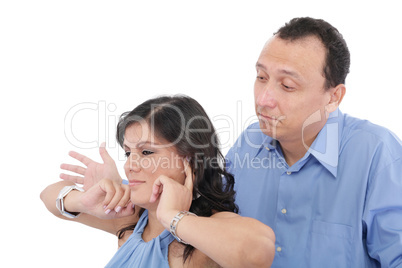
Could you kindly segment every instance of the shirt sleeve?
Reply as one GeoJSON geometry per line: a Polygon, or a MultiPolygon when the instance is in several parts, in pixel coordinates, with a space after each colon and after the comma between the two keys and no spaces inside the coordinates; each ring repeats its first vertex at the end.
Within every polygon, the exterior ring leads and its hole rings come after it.
{"type": "Polygon", "coordinates": [[[400,158],[377,171],[372,171],[374,174],[369,181],[366,198],[366,203],[363,218],[366,228],[367,236],[366,240],[368,253],[371,257],[377,260],[381,265],[381,267],[402,267],[402,159],[400,158]]]}
{"type": "Polygon", "coordinates": [[[233,172],[232,168],[233,168],[232,164],[234,152],[234,147],[232,147],[228,152],[225,157],[225,167],[227,172],[231,173],[233,172]]]}

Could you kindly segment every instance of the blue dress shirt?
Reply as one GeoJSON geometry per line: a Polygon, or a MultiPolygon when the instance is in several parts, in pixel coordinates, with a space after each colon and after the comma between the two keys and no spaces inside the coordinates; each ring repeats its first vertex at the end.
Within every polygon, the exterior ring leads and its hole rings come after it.
{"type": "Polygon", "coordinates": [[[239,206],[241,215],[255,218],[270,226],[274,230],[276,237],[276,252],[272,267],[402,267],[402,143],[394,134],[382,127],[343,114],[338,110],[330,114],[327,122],[303,158],[290,167],[283,158],[283,154],[277,141],[262,133],[258,123],[250,125],[242,134],[227,154],[227,169],[235,176],[236,201],[239,206]]]}

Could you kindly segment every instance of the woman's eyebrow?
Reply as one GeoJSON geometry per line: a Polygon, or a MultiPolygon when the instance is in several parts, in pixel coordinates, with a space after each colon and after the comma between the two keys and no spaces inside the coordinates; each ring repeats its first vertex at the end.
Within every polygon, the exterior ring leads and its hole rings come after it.
{"type": "MultiPolygon", "coordinates": [[[[157,142],[152,142],[148,140],[146,141],[142,141],[138,143],[137,142],[133,148],[139,148],[144,146],[145,145],[156,146],[160,146],[161,144],[157,142]]],[[[125,149],[131,149],[130,145],[129,147],[125,142],[123,145],[125,149]]]]}
{"type": "Polygon", "coordinates": [[[155,147],[162,145],[159,143],[154,141],[152,142],[148,140],[147,141],[139,142],[136,146],[137,148],[142,147],[145,145],[152,146],[157,146],[155,147]]]}

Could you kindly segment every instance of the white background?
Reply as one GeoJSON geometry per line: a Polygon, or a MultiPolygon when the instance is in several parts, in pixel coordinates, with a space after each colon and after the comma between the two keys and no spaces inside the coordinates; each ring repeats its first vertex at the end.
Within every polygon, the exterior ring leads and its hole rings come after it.
{"type": "Polygon", "coordinates": [[[232,145],[242,129],[254,119],[253,100],[254,65],[265,42],[276,30],[293,17],[306,16],[325,19],[336,27],[345,37],[352,55],[351,72],[347,80],[347,94],[341,106],[342,111],[387,127],[402,137],[401,111],[401,36],[400,4],[396,1],[359,1],[292,1],[178,1],[16,1],[1,1],[0,16],[1,158],[1,231],[0,242],[2,246],[0,266],[5,267],[103,267],[113,255],[117,248],[116,239],[111,235],[77,224],[63,221],[50,214],[41,203],[39,195],[43,188],[58,180],[61,162],[76,163],[67,156],[68,150],[75,150],[99,160],[95,146],[98,142],[107,141],[109,151],[116,160],[123,157],[114,140],[114,128],[119,115],[149,98],[162,94],[184,93],[199,100],[220,130],[224,153],[232,145]],[[223,121],[230,117],[233,123],[223,121]]]}

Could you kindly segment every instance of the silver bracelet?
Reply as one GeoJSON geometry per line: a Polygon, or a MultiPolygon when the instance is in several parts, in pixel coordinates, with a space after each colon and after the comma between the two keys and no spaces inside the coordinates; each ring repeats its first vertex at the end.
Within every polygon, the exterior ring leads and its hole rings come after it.
{"type": "Polygon", "coordinates": [[[186,211],[180,211],[180,212],[176,214],[176,215],[172,220],[170,224],[170,232],[177,241],[184,244],[188,245],[188,243],[187,243],[177,236],[176,232],[179,221],[185,216],[188,215],[198,216],[196,214],[186,211]]]}

